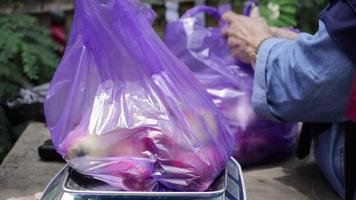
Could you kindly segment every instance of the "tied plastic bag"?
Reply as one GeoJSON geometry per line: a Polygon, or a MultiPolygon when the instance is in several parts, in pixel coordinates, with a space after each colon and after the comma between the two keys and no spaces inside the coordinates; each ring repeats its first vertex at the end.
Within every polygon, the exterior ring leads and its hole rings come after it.
{"type": "Polygon", "coordinates": [[[76,8],[70,41],[64,56],[52,81],[45,104],[46,120],[52,136],[53,143],[58,151],[74,169],[81,173],[106,182],[120,189],[134,191],[160,191],[164,190],[183,191],[205,191],[226,165],[231,155],[234,144],[233,137],[228,131],[228,126],[222,115],[186,66],[173,55],[150,26],[154,16],[154,11],[135,0],[75,0],[76,8]]]}
{"type": "MultiPolygon", "coordinates": [[[[253,87],[253,71],[251,66],[242,63],[232,57],[228,48],[226,39],[221,34],[224,23],[221,19],[221,12],[213,7],[203,6],[198,6],[186,12],[179,21],[168,24],[165,37],[165,42],[174,54],[184,62],[193,72],[196,77],[203,85],[210,95],[214,102],[223,113],[228,121],[236,142],[233,155],[244,167],[267,162],[289,155],[293,150],[296,141],[297,127],[295,124],[288,124],[276,123],[264,120],[256,116],[252,106],[251,99],[253,87]],[[199,17],[195,17],[201,13],[206,13],[214,17],[221,24],[217,27],[205,27],[199,17]]],[[[230,10],[224,5],[223,11],[230,10]]]]}

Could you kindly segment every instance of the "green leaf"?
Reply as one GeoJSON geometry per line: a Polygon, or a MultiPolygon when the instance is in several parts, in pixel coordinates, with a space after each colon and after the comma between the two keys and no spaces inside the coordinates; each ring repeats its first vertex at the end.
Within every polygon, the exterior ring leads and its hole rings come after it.
{"type": "Polygon", "coordinates": [[[0,61],[0,77],[3,79],[7,79],[18,84],[22,83],[21,82],[22,74],[21,69],[19,69],[19,67],[14,64],[9,62],[5,63],[0,61]]]}
{"type": "Polygon", "coordinates": [[[260,0],[259,2],[259,6],[262,16],[264,16],[269,24],[270,26],[285,27],[296,26],[297,24],[297,18],[296,20],[297,12],[297,1],[295,0],[260,0]],[[276,7],[272,10],[269,6],[273,6],[276,7]]]}
{"type": "Polygon", "coordinates": [[[38,78],[38,72],[37,57],[40,55],[37,55],[34,53],[35,49],[32,49],[30,45],[26,44],[22,44],[22,50],[21,55],[24,73],[31,79],[33,80],[37,80],[38,78]]]}
{"type": "Polygon", "coordinates": [[[7,80],[3,81],[2,82],[0,85],[0,101],[3,102],[4,102],[9,98],[15,94],[18,88],[16,85],[17,84],[14,84],[9,81],[5,81],[7,80]]]}
{"type": "Polygon", "coordinates": [[[15,14],[13,15],[0,15],[0,66],[4,69],[0,69],[0,75],[2,79],[6,79],[8,80],[17,87],[21,86],[21,80],[28,80],[33,83],[38,84],[51,79],[59,60],[58,55],[54,52],[59,48],[52,40],[47,29],[40,26],[38,23],[36,18],[28,15],[15,14]],[[39,77],[41,73],[41,78],[39,77]]]}

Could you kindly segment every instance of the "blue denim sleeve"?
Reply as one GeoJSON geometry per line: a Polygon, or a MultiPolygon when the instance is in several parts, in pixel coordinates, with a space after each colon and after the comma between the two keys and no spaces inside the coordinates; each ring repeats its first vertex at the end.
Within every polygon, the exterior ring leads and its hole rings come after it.
{"type": "Polygon", "coordinates": [[[264,41],[259,50],[256,64],[254,88],[252,99],[255,110],[259,115],[265,118],[276,121],[305,122],[340,122],[346,119],[345,112],[354,74],[354,67],[352,63],[334,43],[327,32],[324,24],[320,20],[318,32],[314,35],[303,33],[294,41],[285,39],[272,38],[264,41]]]}

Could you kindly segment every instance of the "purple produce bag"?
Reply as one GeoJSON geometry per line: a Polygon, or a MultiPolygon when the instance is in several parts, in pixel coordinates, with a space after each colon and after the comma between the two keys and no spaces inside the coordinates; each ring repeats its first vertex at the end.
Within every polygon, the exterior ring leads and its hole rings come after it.
{"type": "Polygon", "coordinates": [[[81,173],[106,182],[122,190],[137,191],[205,191],[224,168],[232,153],[234,141],[224,117],[186,66],[174,56],[151,27],[155,14],[151,9],[135,0],[75,0],[75,12],[70,41],[52,82],[45,103],[46,120],[56,149],[74,169],[81,173]]]}
{"type": "MultiPolygon", "coordinates": [[[[236,143],[234,150],[234,157],[245,167],[263,163],[287,156],[293,151],[296,140],[297,128],[296,124],[292,124],[276,123],[264,120],[256,116],[252,106],[251,99],[253,87],[253,72],[252,67],[235,60],[230,54],[226,40],[221,34],[221,30],[224,24],[220,19],[221,15],[217,9],[206,6],[198,6],[186,12],[179,21],[168,24],[166,31],[165,42],[174,54],[184,62],[193,72],[196,77],[203,85],[210,95],[214,102],[223,113],[228,120],[231,130],[234,135],[236,143]],[[217,19],[220,23],[220,27],[205,27],[196,15],[202,12],[208,13],[217,19]]],[[[246,12],[251,11],[248,8],[246,12]]]]}

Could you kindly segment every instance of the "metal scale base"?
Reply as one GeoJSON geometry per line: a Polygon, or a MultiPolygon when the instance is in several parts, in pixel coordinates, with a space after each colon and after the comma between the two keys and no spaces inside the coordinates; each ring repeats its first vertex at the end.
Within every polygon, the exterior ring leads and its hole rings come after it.
{"type": "Polygon", "coordinates": [[[102,182],[75,172],[72,168],[67,165],[53,178],[46,188],[42,197],[41,200],[151,200],[155,199],[164,200],[246,200],[246,194],[240,165],[236,161],[235,159],[231,158],[226,169],[221,174],[207,191],[201,192],[137,192],[119,191],[109,185],[102,182]]]}

